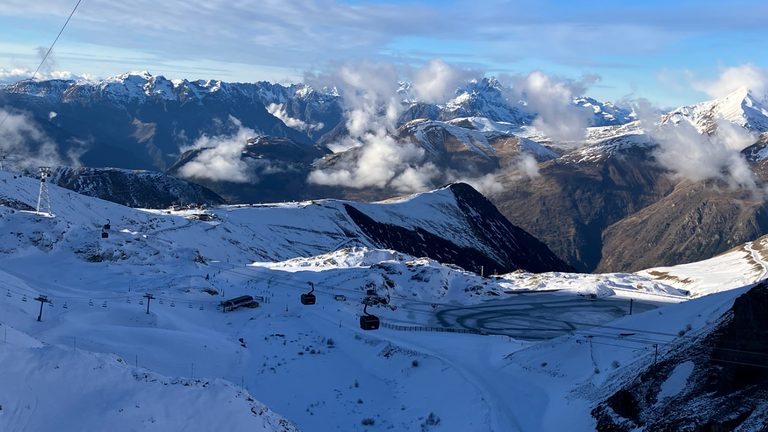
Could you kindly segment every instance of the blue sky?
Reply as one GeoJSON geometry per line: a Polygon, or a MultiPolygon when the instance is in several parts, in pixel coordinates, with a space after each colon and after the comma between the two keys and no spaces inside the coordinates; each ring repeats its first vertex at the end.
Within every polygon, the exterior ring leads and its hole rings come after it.
{"type": "MultiPolygon", "coordinates": [[[[68,71],[76,75],[110,76],[130,70],[144,70],[171,78],[212,78],[236,81],[299,82],[306,71],[322,71],[344,62],[364,60],[391,63],[403,71],[423,65],[436,56],[455,66],[482,71],[485,75],[526,74],[534,70],[575,79],[590,73],[602,77],[586,94],[602,100],[618,100],[625,97],[644,98],[663,106],[678,106],[711,98],[702,82],[717,80],[725,70],[746,65],[762,74],[768,66],[768,4],[764,1],[622,1],[514,1],[492,0],[457,1],[351,0],[185,0],[115,2],[111,0],[84,0],[58,44],[46,71],[68,71]]],[[[34,70],[39,62],[38,47],[49,45],[77,0],[2,0],[0,12],[0,79],[15,80],[14,70],[34,70]]]]}

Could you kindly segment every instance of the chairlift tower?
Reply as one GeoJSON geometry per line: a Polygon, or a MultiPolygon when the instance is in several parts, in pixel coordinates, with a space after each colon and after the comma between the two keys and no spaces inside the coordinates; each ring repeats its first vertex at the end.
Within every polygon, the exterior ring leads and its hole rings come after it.
{"type": "Polygon", "coordinates": [[[3,162],[5,159],[5,155],[2,149],[0,149],[0,170],[3,170],[3,162]]]}
{"type": "Polygon", "coordinates": [[[51,303],[51,300],[48,299],[47,296],[43,295],[39,295],[37,299],[33,299],[40,302],[40,310],[39,315],[37,319],[38,322],[41,322],[42,313],[43,309],[43,305],[46,303],[51,303]]]}
{"type": "Polygon", "coordinates": [[[43,208],[50,215],[52,215],[51,210],[48,183],[46,179],[51,176],[51,169],[48,167],[40,167],[38,170],[40,174],[40,187],[37,206],[37,213],[40,213],[43,208]]]}

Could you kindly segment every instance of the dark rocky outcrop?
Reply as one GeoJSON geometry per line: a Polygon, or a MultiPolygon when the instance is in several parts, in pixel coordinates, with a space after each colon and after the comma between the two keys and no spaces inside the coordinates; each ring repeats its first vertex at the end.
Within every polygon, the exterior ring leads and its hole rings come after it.
{"type": "Polygon", "coordinates": [[[591,413],[597,421],[597,430],[601,432],[615,431],[624,432],[640,429],[650,431],[726,432],[731,431],[755,432],[768,430],[768,346],[765,342],[768,337],[768,285],[764,281],[736,299],[731,309],[725,313],[707,334],[685,339],[670,350],[665,358],[656,365],[642,371],[597,406],[591,413]],[[682,391],[672,396],[659,397],[662,385],[672,375],[676,368],[686,362],[693,362],[693,369],[682,391]]]}
{"type": "Polygon", "coordinates": [[[380,247],[392,249],[416,256],[425,256],[441,262],[454,264],[471,271],[480,272],[482,265],[488,274],[493,270],[504,273],[522,269],[533,272],[558,271],[572,271],[573,269],[554,255],[544,244],[520,228],[513,225],[481,194],[468,185],[460,183],[448,186],[456,199],[458,205],[466,220],[472,228],[473,237],[477,239],[477,247],[458,246],[451,241],[450,234],[443,237],[438,236],[418,227],[413,229],[376,221],[350,204],[345,205],[346,211],[355,224],[359,226],[366,235],[380,247]]]}
{"type": "Polygon", "coordinates": [[[173,205],[203,204],[210,205],[217,205],[225,203],[224,199],[205,187],[170,176],[155,172],[124,170],[112,168],[82,168],[60,167],[54,170],[50,182],[54,184],[74,191],[81,194],[133,207],[150,208],[167,208],[173,205]]]}

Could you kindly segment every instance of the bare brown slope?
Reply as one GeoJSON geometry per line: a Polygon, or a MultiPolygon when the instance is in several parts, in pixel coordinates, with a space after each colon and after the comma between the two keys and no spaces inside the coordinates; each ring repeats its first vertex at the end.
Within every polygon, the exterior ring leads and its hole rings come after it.
{"type": "Polygon", "coordinates": [[[608,227],[603,234],[603,257],[595,271],[628,272],[656,266],[668,266],[707,259],[742,243],[750,241],[768,232],[768,210],[762,196],[740,189],[731,189],[727,186],[713,181],[694,184],[686,181],[678,184],[672,192],[655,203],[608,227]]]}
{"type": "Polygon", "coordinates": [[[493,201],[502,213],[514,224],[519,226],[545,243],[560,257],[581,271],[593,271],[602,258],[602,233],[609,226],[654,203],[673,189],[674,183],[659,167],[649,161],[648,149],[634,147],[594,162],[567,163],[561,159],[549,161],[540,165],[540,174],[537,178],[512,181],[510,177],[518,174],[513,172],[500,179],[508,185],[503,193],[493,197],[493,201]]]}

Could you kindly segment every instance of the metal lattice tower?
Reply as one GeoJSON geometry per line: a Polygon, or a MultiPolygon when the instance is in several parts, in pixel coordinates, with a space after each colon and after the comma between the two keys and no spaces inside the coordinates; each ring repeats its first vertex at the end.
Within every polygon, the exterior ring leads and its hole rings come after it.
{"type": "Polygon", "coordinates": [[[37,206],[37,213],[41,213],[41,210],[45,210],[50,215],[52,215],[50,203],[50,199],[49,192],[48,183],[46,179],[51,176],[51,171],[49,167],[40,167],[38,170],[40,174],[40,188],[37,206]]]}
{"type": "Polygon", "coordinates": [[[3,170],[3,161],[5,160],[5,156],[3,151],[4,150],[0,149],[0,170],[3,170]]]}

